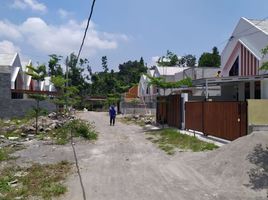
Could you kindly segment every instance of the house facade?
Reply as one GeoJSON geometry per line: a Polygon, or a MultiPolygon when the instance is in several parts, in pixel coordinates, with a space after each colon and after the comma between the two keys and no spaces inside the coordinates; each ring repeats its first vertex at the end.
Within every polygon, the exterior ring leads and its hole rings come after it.
{"type": "Polygon", "coordinates": [[[260,68],[264,62],[268,61],[268,55],[263,56],[261,52],[268,44],[268,20],[257,20],[253,19],[241,18],[239,21],[221,55],[222,71],[222,77],[239,77],[240,81],[236,81],[236,84],[230,83],[222,87],[223,93],[227,96],[233,96],[234,99],[242,101],[248,99],[268,99],[268,79],[264,75],[268,73],[266,70],[261,70],[260,68]],[[246,77],[243,82],[242,77],[246,77]]]}
{"type": "MultiPolygon", "coordinates": [[[[24,70],[21,63],[19,55],[17,54],[0,54],[0,118],[20,117],[25,115],[31,108],[35,106],[35,101],[28,98],[28,94],[24,93],[30,92],[34,93],[35,91],[38,92],[34,86],[34,85],[38,84],[33,81],[30,76],[26,74],[27,69],[24,70]]],[[[54,89],[53,85],[50,81],[50,78],[45,78],[47,79],[39,84],[43,86],[41,91],[53,91],[54,89]]],[[[41,107],[51,111],[56,109],[55,105],[47,101],[41,102],[41,107]]]]}

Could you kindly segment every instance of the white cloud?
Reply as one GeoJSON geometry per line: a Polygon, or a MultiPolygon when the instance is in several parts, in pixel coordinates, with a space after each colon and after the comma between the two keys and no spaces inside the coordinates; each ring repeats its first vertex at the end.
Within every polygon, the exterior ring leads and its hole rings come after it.
{"type": "Polygon", "coordinates": [[[63,19],[71,17],[73,14],[73,13],[68,11],[61,8],[58,10],[58,12],[59,16],[63,19]]]}
{"type": "MultiPolygon", "coordinates": [[[[3,21],[0,21],[0,34],[0,39],[5,39],[9,37],[6,35],[1,35],[1,34],[5,29],[6,26],[12,27],[12,30],[16,30],[18,35],[14,34],[13,41],[20,41],[23,46],[32,48],[36,51],[41,53],[48,54],[54,53],[63,55],[67,55],[72,52],[77,53],[79,47],[83,36],[85,27],[86,25],[86,21],[79,23],[73,20],[71,20],[67,23],[60,25],[54,25],[48,24],[40,18],[29,18],[21,24],[18,25],[3,21]]],[[[124,41],[128,40],[128,36],[121,34],[117,34],[102,32],[97,31],[94,23],[90,23],[88,32],[83,51],[83,55],[89,56],[100,50],[115,49],[117,48],[120,41],[124,41]]]]}
{"type": "Polygon", "coordinates": [[[17,30],[15,26],[7,21],[0,21],[0,37],[3,37],[13,39],[17,39],[21,37],[21,35],[19,31],[17,30]]]}
{"type": "Polygon", "coordinates": [[[0,42],[0,53],[4,53],[11,54],[18,52],[20,52],[21,51],[19,47],[15,46],[12,42],[5,40],[4,40],[0,42]]]}
{"type": "Polygon", "coordinates": [[[29,8],[35,11],[45,12],[47,9],[46,5],[42,3],[40,3],[36,0],[14,0],[13,4],[12,5],[13,8],[21,9],[25,9],[29,8]]]}

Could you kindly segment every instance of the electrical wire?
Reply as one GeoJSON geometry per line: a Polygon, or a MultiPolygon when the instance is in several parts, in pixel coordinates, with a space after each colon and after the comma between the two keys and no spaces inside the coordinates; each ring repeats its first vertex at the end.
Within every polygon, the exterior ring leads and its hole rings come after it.
{"type": "Polygon", "coordinates": [[[84,34],[81,45],[80,46],[79,51],[77,55],[77,63],[78,61],[80,56],[83,48],[84,44],[87,34],[87,33],[91,19],[93,14],[95,3],[96,0],[93,0],[91,8],[90,14],[88,18],[87,23],[84,34]]]}
{"type": "MultiPolygon", "coordinates": [[[[77,172],[78,174],[81,187],[83,196],[83,200],[86,200],[86,197],[85,190],[81,174],[79,166],[79,164],[76,151],[75,148],[73,138],[73,134],[71,129],[71,144],[75,160],[76,168],[77,168],[77,172]]],[[[91,7],[90,13],[88,18],[87,23],[83,37],[79,50],[75,64],[76,66],[78,62],[84,45],[87,34],[87,33],[91,19],[93,14],[95,3],[96,0],[93,0],[91,7]]],[[[67,81],[67,86],[68,84],[68,79],[67,81]]],[[[68,67],[67,65],[66,67],[68,67]]]]}

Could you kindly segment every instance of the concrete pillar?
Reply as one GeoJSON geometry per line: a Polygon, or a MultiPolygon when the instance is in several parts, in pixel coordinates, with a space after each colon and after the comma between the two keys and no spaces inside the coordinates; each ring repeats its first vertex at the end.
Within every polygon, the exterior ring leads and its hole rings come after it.
{"type": "Polygon", "coordinates": [[[188,102],[188,93],[182,93],[181,96],[183,98],[182,107],[183,111],[182,112],[182,125],[181,123],[182,127],[183,131],[185,128],[185,102],[188,102]]]}
{"type": "Polygon", "coordinates": [[[255,83],[256,82],[252,81],[250,83],[250,99],[255,99],[255,83]]]}
{"type": "Polygon", "coordinates": [[[261,82],[261,99],[268,99],[268,79],[266,78],[267,79],[263,79],[261,82]]]}
{"type": "Polygon", "coordinates": [[[245,83],[243,82],[241,83],[239,83],[238,88],[238,96],[239,94],[238,100],[241,101],[245,101],[245,83]]]}

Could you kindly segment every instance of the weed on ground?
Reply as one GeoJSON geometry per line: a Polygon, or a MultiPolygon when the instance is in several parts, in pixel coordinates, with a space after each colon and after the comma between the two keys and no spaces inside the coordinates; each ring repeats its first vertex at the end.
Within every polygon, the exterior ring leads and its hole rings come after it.
{"type": "Polygon", "coordinates": [[[153,142],[154,143],[158,144],[159,147],[170,155],[174,154],[176,151],[176,149],[186,150],[190,150],[194,152],[204,151],[208,150],[212,150],[218,148],[215,144],[202,141],[197,138],[193,136],[182,134],[175,129],[165,129],[158,131],[148,132],[149,136],[150,135],[147,139],[153,142]]]}
{"type": "Polygon", "coordinates": [[[71,135],[73,135],[73,137],[81,137],[87,140],[96,140],[98,135],[93,124],[85,121],[79,120],[72,120],[61,127],[52,131],[52,136],[56,142],[56,144],[63,145],[69,142],[71,138],[71,135]]]}
{"type": "Polygon", "coordinates": [[[10,155],[16,152],[17,151],[21,150],[25,148],[23,145],[13,145],[15,144],[4,147],[1,147],[0,150],[0,162],[3,161],[12,160],[10,159],[15,159],[16,157],[10,155]]]}
{"type": "Polygon", "coordinates": [[[30,167],[26,169],[17,166],[10,167],[3,169],[0,173],[0,199],[10,200],[17,199],[22,199],[24,200],[29,199],[32,197],[38,197],[43,199],[48,200],[65,193],[68,189],[62,183],[65,179],[67,174],[71,171],[71,164],[66,161],[62,161],[61,163],[55,164],[46,165],[34,164],[30,167]]]}

